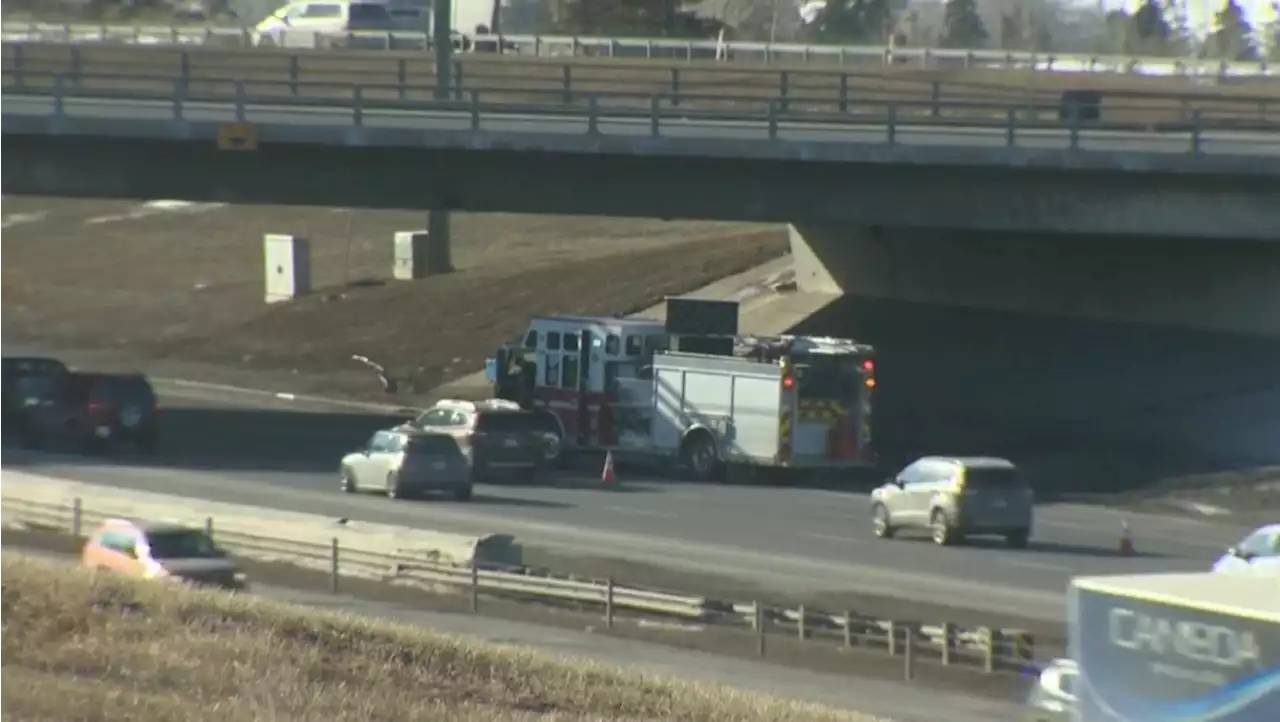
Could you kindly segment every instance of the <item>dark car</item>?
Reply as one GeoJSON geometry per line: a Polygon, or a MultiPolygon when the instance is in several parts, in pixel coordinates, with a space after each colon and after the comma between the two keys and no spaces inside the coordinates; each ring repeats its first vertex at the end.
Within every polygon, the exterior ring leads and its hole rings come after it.
{"type": "Polygon", "coordinates": [[[35,402],[26,406],[27,424],[26,442],[37,447],[71,446],[77,449],[101,449],[127,444],[143,452],[155,451],[158,434],[157,398],[151,385],[142,374],[69,372],[35,402]]]}
{"type": "Polygon", "coordinates": [[[27,443],[31,436],[32,424],[32,410],[56,396],[70,373],[68,367],[60,360],[48,357],[3,357],[3,378],[0,387],[3,398],[3,421],[6,441],[15,440],[21,443],[27,443]]]}

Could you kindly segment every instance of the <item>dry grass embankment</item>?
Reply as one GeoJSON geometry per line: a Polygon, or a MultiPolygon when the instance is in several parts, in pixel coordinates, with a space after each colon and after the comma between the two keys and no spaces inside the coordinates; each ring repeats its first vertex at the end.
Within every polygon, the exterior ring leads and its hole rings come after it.
{"type": "Polygon", "coordinates": [[[225,595],[136,582],[10,554],[2,559],[4,720],[183,721],[217,719],[291,721],[464,720],[506,722],[541,720],[664,720],[759,722],[873,722],[869,716],[724,689],[667,681],[543,655],[438,636],[416,628],[293,607],[254,597],[225,595]]]}

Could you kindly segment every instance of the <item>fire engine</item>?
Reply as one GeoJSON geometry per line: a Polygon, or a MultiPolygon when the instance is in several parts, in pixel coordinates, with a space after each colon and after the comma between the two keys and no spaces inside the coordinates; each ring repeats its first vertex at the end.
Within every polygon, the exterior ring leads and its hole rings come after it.
{"type": "Polygon", "coordinates": [[[495,396],[553,413],[563,432],[562,442],[567,450],[609,450],[623,458],[653,457],[681,463],[700,480],[712,480],[728,470],[759,468],[820,470],[874,465],[872,442],[872,396],[876,383],[873,347],[847,339],[804,336],[705,336],[672,334],[665,322],[653,319],[569,316],[534,317],[521,339],[500,349],[486,366],[495,396]]]}

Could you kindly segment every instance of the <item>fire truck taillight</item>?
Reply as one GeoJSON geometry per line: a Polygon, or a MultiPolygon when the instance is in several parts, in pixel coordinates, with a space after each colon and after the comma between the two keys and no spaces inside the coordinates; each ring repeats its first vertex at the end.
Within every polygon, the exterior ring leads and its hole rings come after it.
{"type": "Polygon", "coordinates": [[[862,367],[864,371],[869,373],[874,371],[875,367],[874,360],[868,359],[863,362],[862,367]]]}
{"type": "Polygon", "coordinates": [[[865,386],[868,388],[874,388],[876,385],[876,380],[871,377],[867,377],[864,381],[865,386]]]}
{"type": "Polygon", "coordinates": [[[788,375],[783,377],[782,382],[783,388],[786,390],[791,390],[795,385],[795,381],[793,376],[788,375]]]}

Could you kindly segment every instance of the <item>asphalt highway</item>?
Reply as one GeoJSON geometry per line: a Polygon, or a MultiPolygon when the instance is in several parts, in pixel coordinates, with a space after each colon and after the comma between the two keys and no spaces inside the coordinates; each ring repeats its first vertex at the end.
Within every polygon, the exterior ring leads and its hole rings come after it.
{"type": "Polygon", "coordinates": [[[525,486],[483,485],[473,503],[391,500],[375,496],[347,496],[339,493],[336,471],[339,455],[363,442],[366,432],[387,420],[350,414],[339,424],[342,409],[193,389],[161,388],[172,424],[228,431],[225,438],[206,437],[198,445],[166,451],[152,461],[6,453],[3,467],[93,483],[463,533],[508,532],[525,544],[547,547],[564,554],[628,559],[669,568],[738,578],[796,594],[842,590],[893,596],[1048,621],[1063,620],[1063,593],[1071,575],[1205,569],[1245,531],[1241,526],[1170,517],[1128,515],[1140,556],[1123,558],[1115,552],[1123,514],[1108,509],[1053,503],[1039,508],[1034,539],[1029,550],[1012,551],[996,543],[940,550],[921,537],[882,541],[871,535],[866,495],[829,490],[695,484],[642,476],[624,476],[617,489],[603,489],[587,478],[543,482],[525,486]],[[250,437],[268,435],[271,441],[250,447],[250,437]]]}
{"type": "MultiPolygon", "coordinates": [[[[544,114],[481,111],[479,130],[486,133],[555,136],[586,134],[589,126],[585,114],[548,113],[544,114]]],[[[352,108],[330,105],[300,106],[254,102],[246,105],[246,120],[257,124],[306,128],[354,126],[352,108]]],[[[361,113],[361,123],[366,130],[376,129],[457,132],[473,130],[469,111],[452,111],[368,109],[361,113]]],[[[667,116],[660,120],[659,133],[664,138],[763,141],[768,140],[768,121],[712,120],[667,116]]],[[[916,125],[898,126],[894,142],[906,145],[994,148],[1008,145],[1005,129],[916,125]]],[[[1106,131],[1082,131],[1079,147],[1093,151],[1130,151],[1157,153],[1186,153],[1191,146],[1188,133],[1149,133],[1106,131]]],[[[173,102],[87,98],[66,98],[63,112],[70,117],[147,121],[173,119],[173,102]]],[[[794,142],[815,143],[877,144],[887,142],[887,126],[779,121],[777,139],[794,142]]],[[[1214,131],[1202,134],[1202,152],[1217,155],[1280,155],[1280,133],[1214,131]]],[[[643,111],[627,117],[612,116],[599,120],[598,132],[604,136],[643,137],[652,135],[651,121],[643,111]]],[[[5,93],[4,115],[49,116],[54,112],[54,98],[5,93]]],[[[1060,130],[1023,130],[1016,133],[1017,147],[1050,150],[1069,148],[1070,134],[1060,130]]],[[[183,105],[184,119],[195,122],[232,122],[235,118],[233,103],[190,102],[183,105]]]]}

